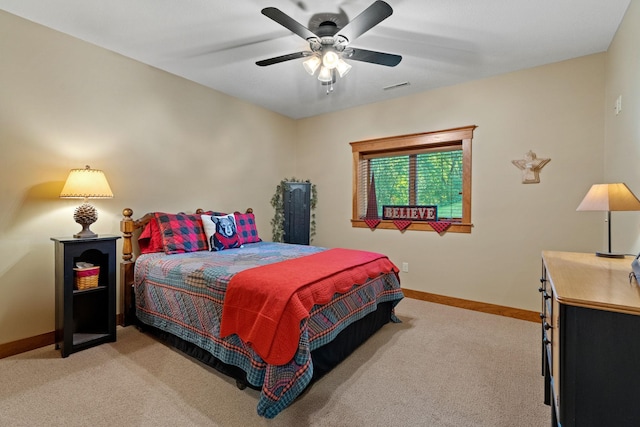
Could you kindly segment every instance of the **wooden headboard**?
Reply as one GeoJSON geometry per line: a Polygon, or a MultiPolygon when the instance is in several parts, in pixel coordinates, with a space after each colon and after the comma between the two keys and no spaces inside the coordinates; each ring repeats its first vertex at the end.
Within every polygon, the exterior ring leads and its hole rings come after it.
{"type": "MultiPolygon", "coordinates": [[[[150,220],[154,218],[154,213],[148,213],[136,220],[132,219],[133,214],[133,210],[126,207],[123,211],[123,218],[120,222],[120,230],[123,235],[122,261],[120,267],[120,312],[122,317],[120,322],[124,327],[135,323],[135,310],[133,288],[135,259],[133,249],[133,236],[136,230],[143,228],[150,220]]],[[[195,214],[202,214],[206,211],[202,209],[196,209],[195,214]]],[[[244,212],[249,213],[253,213],[253,209],[249,208],[244,212]]]]}

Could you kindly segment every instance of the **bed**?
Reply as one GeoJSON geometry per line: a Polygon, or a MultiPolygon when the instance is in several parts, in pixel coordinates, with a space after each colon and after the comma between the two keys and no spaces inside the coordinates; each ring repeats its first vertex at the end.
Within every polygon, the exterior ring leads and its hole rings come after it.
{"type": "Polygon", "coordinates": [[[259,239],[252,210],[231,214],[199,210],[194,214],[170,214],[155,212],[134,221],[132,209],[124,209],[120,228],[123,233],[123,261],[121,265],[121,295],[125,325],[135,324],[153,333],[185,353],[236,379],[239,388],[250,387],[261,391],[256,413],[271,419],[288,406],[314,381],[336,366],[363,342],[388,322],[399,322],[394,313],[394,306],[403,298],[396,266],[384,255],[366,251],[266,242],[259,239]],[[222,223],[224,218],[233,219],[237,237],[226,238],[222,223]],[[134,259],[135,234],[142,253],[134,259]]]}

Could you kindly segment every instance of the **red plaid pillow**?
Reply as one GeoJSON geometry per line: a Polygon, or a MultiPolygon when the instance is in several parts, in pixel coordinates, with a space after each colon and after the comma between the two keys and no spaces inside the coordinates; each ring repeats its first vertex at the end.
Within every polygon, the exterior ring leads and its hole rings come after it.
{"type": "Polygon", "coordinates": [[[242,214],[238,212],[234,213],[237,231],[241,244],[250,243],[260,242],[261,240],[258,235],[257,226],[256,228],[254,213],[248,213],[242,214]]]}
{"type": "Polygon", "coordinates": [[[156,212],[155,215],[162,239],[165,254],[181,253],[207,250],[208,246],[200,215],[180,214],[169,214],[156,212]]]}
{"type": "Polygon", "coordinates": [[[164,251],[164,247],[161,234],[156,220],[153,217],[147,224],[144,228],[141,234],[138,239],[138,242],[141,254],[149,253],[162,252],[164,251]]]}

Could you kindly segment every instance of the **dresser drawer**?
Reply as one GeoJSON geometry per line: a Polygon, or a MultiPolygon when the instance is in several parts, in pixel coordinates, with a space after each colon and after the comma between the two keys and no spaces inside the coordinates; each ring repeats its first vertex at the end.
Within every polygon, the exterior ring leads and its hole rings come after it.
{"type": "MultiPolygon", "coordinates": [[[[553,290],[547,277],[546,270],[543,265],[543,272],[542,277],[540,280],[541,284],[539,291],[541,294],[541,312],[542,340],[547,352],[550,352],[550,347],[552,346],[554,331],[554,327],[557,322],[557,314],[554,313],[554,303],[553,305],[554,295],[553,290]]],[[[551,353],[547,357],[552,358],[551,353]]]]}
{"type": "Polygon", "coordinates": [[[543,262],[539,291],[541,295],[541,323],[542,349],[543,353],[542,357],[543,363],[542,369],[543,373],[547,379],[547,389],[545,393],[545,403],[550,404],[555,415],[559,415],[560,399],[560,377],[559,373],[560,367],[560,309],[551,280],[543,262]]]}

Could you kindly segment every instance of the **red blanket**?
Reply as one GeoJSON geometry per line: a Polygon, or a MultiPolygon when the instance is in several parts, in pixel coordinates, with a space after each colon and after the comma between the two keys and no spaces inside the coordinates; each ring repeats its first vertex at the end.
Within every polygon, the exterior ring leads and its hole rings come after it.
{"type": "Polygon", "coordinates": [[[221,322],[221,338],[235,333],[245,342],[250,344],[263,360],[272,365],[281,365],[289,362],[295,354],[300,338],[300,322],[309,316],[309,312],[314,305],[328,303],[336,293],[344,293],[356,285],[361,285],[371,278],[393,271],[397,273],[398,269],[386,256],[377,253],[345,249],[330,249],[316,254],[245,270],[233,276],[227,287],[221,322]]]}

